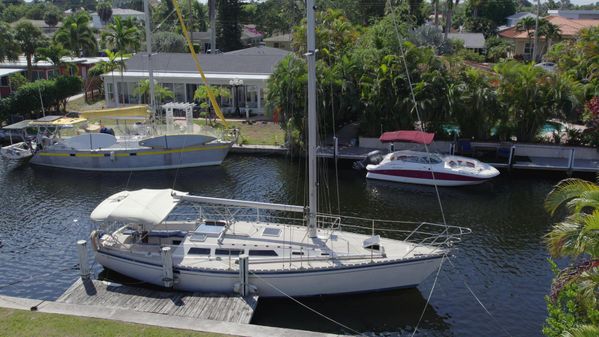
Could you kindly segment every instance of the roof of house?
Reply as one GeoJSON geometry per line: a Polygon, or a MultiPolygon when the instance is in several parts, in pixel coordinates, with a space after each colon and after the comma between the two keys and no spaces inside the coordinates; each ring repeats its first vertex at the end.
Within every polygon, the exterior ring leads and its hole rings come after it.
{"type": "MultiPolygon", "coordinates": [[[[142,12],[136,10],[125,8],[112,8],[112,16],[143,16],[146,15],[142,12]]],[[[94,12],[90,14],[93,16],[98,16],[97,12],[94,12]]]]}
{"type": "Polygon", "coordinates": [[[7,68],[0,68],[0,77],[2,77],[16,73],[21,72],[25,69],[7,68]]]}
{"type": "Polygon", "coordinates": [[[551,14],[560,15],[560,14],[564,15],[571,14],[592,14],[599,15],[599,10],[564,10],[559,9],[555,10],[548,10],[548,13],[551,14]]]}
{"type": "Polygon", "coordinates": [[[481,49],[485,48],[485,39],[483,33],[465,33],[448,33],[448,38],[454,40],[463,40],[465,48],[474,49],[481,49]]]}
{"type": "MultiPolygon", "coordinates": [[[[260,47],[254,47],[221,54],[203,54],[199,55],[200,63],[205,73],[236,74],[271,74],[277,64],[288,52],[276,48],[260,47]]],[[[157,72],[180,73],[196,73],[197,71],[193,60],[189,53],[158,53],[152,56],[153,70],[157,72]]],[[[126,69],[128,72],[137,71],[147,71],[147,58],[145,53],[138,53],[126,61],[126,69]]]]}
{"type": "MultiPolygon", "coordinates": [[[[599,26],[599,20],[584,20],[568,19],[563,17],[557,16],[548,16],[544,18],[551,23],[559,27],[561,32],[561,37],[567,37],[571,38],[577,35],[580,30],[584,28],[599,26]]],[[[524,30],[520,30],[516,27],[510,27],[510,28],[499,32],[499,35],[506,38],[515,39],[529,39],[528,33],[524,30]]]]}
{"type": "Polygon", "coordinates": [[[259,38],[257,39],[263,38],[264,34],[258,31],[256,27],[257,26],[252,24],[243,25],[241,40],[242,39],[252,39],[259,38]]]}
{"type": "Polygon", "coordinates": [[[289,42],[292,40],[292,36],[290,33],[286,33],[288,34],[275,35],[264,39],[264,41],[271,42],[289,42]]]}

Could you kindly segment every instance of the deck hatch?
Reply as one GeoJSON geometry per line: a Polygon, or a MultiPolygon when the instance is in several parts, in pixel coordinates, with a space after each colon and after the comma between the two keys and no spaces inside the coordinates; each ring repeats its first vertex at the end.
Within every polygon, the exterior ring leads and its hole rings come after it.
{"type": "Polygon", "coordinates": [[[265,236],[279,237],[281,232],[281,228],[266,227],[263,231],[262,235],[265,236]]]}

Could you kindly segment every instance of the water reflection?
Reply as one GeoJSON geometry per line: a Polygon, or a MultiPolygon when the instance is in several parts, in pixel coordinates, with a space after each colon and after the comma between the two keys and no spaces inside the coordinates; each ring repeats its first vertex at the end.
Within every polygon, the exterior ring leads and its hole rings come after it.
{"type": "MultiPolygon", "coordinates": [[[[296,159],[240,156],[229,156],[222,166],[181,170],[177,172],[92,173],[2,164],[0,170],[0,294],[45,299],[57,298],[77,278],[77,271],[70,268],[77,263],[75,241],[89,236],[91,229],[89,215],[96,205],[106,197],[123,189],[154,188],[174,188],[196,194],[282,203],[302,204],[305,197],[303,162],[296,159]]],[[[473,231],[453,253],[454,257],[443,267],[421,326],[421,336],[495,336],[504,334],[499,326],[507,327],[512,336],[538,336],[546,314],[543,296],[548,292],[552,275],[546,262],[547,254],[541,238],[553,223],[541,206],[545,195],[563,175],[542,177],[504,173],[491,183],[472,187],[439,189],[448,224],[471,227],[473,231]],[[465,286],[466,281],[493,315],[491,320],[465,286]]],[[[363,173],[341,166],[339,172],[340,209],[343,214],[385,219],[442,222],[434,188],[430,187],[366,180],[363,173]]],[[[434,281],[432,276],[416,289],[375,294],[305,299],[305,303],[358,331],[382,334],[405,334],[413,329],[434,281]]],[[[348,332],[286,300],[264,300],[256,313],[256,323],[340,333],[348,332]]],[[[327,179],[321,185],[321,201],[324,206],[336,209],[334,172],[330,164],[327,179]]],[[[95,264],[94,269],[98,274],[103,269],[95,264]]],[[[112,274],[103,272],[102,276],[111,279],[112,274]]]]}
{"type": "Polygon", "coordinates": [[[252,320],[253,324],[272,326],[333,333],[353,334],[355,330],[360,333],[381,334],[386,336],[401,335],[412,332],[419,320],[422,311],[426,308],[422,321],[424,326],[419,335],[426,336],[443,336],[449,327],[445,321],[446,317],[440,316],[431,305],[426,306],[426,301],[417,289],[400,289],[369,294],[361,294],[338,296],[328,296],[305,298],[299,301],[308,308],[300,306],[292,300],[284,298],[260,299],[258,308],[252,320]],[[316,314],[312,310],[317,311],[328,318],[316,314]],[[335,322],[342,324],[345,328],[335,322]]]}

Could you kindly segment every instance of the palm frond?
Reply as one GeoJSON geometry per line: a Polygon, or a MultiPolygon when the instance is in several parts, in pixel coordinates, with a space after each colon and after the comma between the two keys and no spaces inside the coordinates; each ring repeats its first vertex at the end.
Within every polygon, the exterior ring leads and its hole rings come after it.
{"type": "Polygon", "coordinates": [[[552,216],[560,206],[566,202],[581,195],[586,192],[595,191],[599,191],[599,186],[585,180],[574,178],[566,179],[559,182],[549,194],[548,194],[544,205],[546,209],[552,216]]]}

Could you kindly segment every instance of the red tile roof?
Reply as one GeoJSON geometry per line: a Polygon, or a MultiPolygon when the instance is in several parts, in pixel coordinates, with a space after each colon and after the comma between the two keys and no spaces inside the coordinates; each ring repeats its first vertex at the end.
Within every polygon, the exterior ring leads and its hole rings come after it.
{"type": "MultiPolygon", "coordinates": [[[[599,20],[570,19],[558,16],[548,16],[544,18],[560,28],[561,33],[562,37],[567,38],[572,38],[578,34],[581,29],[590,27],[599,26],[599,20]]],[[[499,31],[499,35],[506,38],[515,39],[529,39],[528,33],[524,30],[522,31],[518,30],[516,26],[514,26],[500,32],[499,31]]],[[[530,31],[534,33],[534,29],[530,31]]]]}

